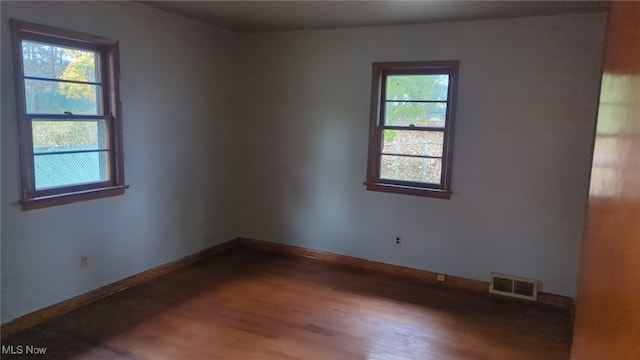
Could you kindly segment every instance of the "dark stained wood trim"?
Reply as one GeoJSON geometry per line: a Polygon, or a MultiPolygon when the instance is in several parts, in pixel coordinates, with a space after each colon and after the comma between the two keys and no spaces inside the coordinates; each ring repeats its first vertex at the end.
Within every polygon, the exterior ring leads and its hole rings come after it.
{"type": "Polygon", "coordinates": [[[91,200],[122,195],[129,186],[125,185],[123,186],[117,186],[94,189],[54,195],[35,198],[20,201],[23,210],[33,210],[72,203],[75,202],[91,200]]]}
{"type": "MultiPolygon", "coordinates": [[[[91,44],[102,44],[106,45],[114,43],[113,41],[94,35],[50,26],[33,23],[25,21],[13,19],[9,21],[19,27],[21,31],[29,34],[49,36],[54,33],[57,38],[66,39],[76,42],[81,42],[91,44]]],[[[78,46],[77,44],[72,46],[78,46]]]]}
{"type": "MultiPolygon", "coordinates": [[[[460,289],[478,293],[486,293],[487,296],[501,296],[489,293],[489,283],[482,281],[448,275],[446,274],[446,282],[437,282],[436,278],[438,273],[374,261],[343,255],[294,246],[246,238],[237,238],[238,245],[243,247],[292,256],[309,258],[331,263],[359,268],[384,273],[422,280],[426,282],[460,289]]],[[[573,311],[574,301],[572,298],[548,293],[539,292],[537,302],[567,310],[572,313],[573,311]]],[[[522,302],[531,302],[527,300],[515,299],[509,298],[510,300],[522,302]]]]}
{"type": "Polygon", "coordinates": [[[10,20],[12,48],[12,55],[14,79],[18,127],[19,152],[21,181],[21,199],[28,199],[35,190],[31,184],[35,183],[33,176],[33,152],[31,121],[27,121],[26,112],[26,105],[24,81],[24,73],[22,63],[22,52],[20,30],[20,26],[25,23],[14,20],[10,20]]]}
{"type": "Polygon", "coordinates": [[[381,69],[374,63],[372,66],[372,82],[371,89],[370,112],[370,118],[368,150],[367,175],[367,181],[371,181],[379,176],[379,168],[381,147],[380,140],[380,131],[378,130],[380,119],[380,104],[382,82],[381,69]]]}
{"type": "Polygon", "coordinates": [[[419,61],[397,62],[378,62],[374,63],[374,66],[384,69],[392,69],[394,74],[429,74],[430,72],[434,74],[440,74],[442,70],[446,70],[459,66],[459,61],[451,60],[452,61],[447,60],[443,61],[419,61]]]}
{"type": "Polygon", "coordinates": [[[453,157],[453,152],[455,129],[455,125],[457,102],[457,94],[459,70],[459,62],[455,61],[448,65],[453,69],[450,73],[448,91],[448,101],[444,137],[443,152],[444,150],[444,158],[442,162],[442,182],[444,190],[451,191],[452,187],[453,157]]]}
{"type": "MultiPolygon", "coordinates": [[[[568,359],[571,342],[571,323],[566,311],[545,305],[476,293],[426,283],[422,281],[302,258],[285,256],[257,250],[238,248],[193,266],[179,270],[2,339],[5,354],[1,360],[18,359],[228,359],[232,360],[257,359],[351,359],[384,358],[426,360],[456,359],[527,360],[568,359]],[[25,350],[29,346],[46,349],[46,355],[36,356],[37,352],[25,350]]],[[[630,357],[603,357],[598,359],[624,360],[630,357]]],[[[586,355],[579,360],[592,359],[586,355]]]]}
{"type": "Polygon", "coordinates": [[[169,263],[164,264],[143,272],[115,282],[97,289],[25,315],[20,317],[0,326],[0,334],[3,338],[10,335],[38,324],[82,307],[119,292],[172,272],[222,253],[238,246],[237,238],[229,241],[219,244],[169,263]]]}
{"type": "Polygon", "coordinates": [[[384,183],[369,183],[367,182],[365,183],[367,190],[374,191],[410,195],[428,197],[444,199],[450,199],[453,192],[436,189],[417,187],[384,183]]]}
{"type": "MultiPolygon", "coordinates": [[[[460,277],[447,275],[447,280],[444,284],[436,281],[437,274],[433,272],[373,261],[327,252],[287,245],[245,238],[235,238],[172,262],[167,263],[86,293],[25,315],[0,326],[0,336],[4,338],[40,323],[77,309],[114,294],[185,267],[192,264],[203,261],[235,248],[242,247],[290,256],[310,258],[325,262],[353,267],[411,278],[417,279],[442,286],[447,286],[477,293],[482,293],[488,296],[499,296],[488,293],[489,283],[460,277]]],[[[538,302],[560,308],[566,309],[573,313],[573,299],[563,296],[545,293],[538,293],[538,302]]],[[[513,299],[512,301],[529,302],[525,300],[513,299]]]]}
{"type": "Polygon", "coordinates": [[[110,115],[112,119],[111,125],[113,128],[111,133],[113,134],[112,153],[114,171],[113,178],[117,184],[125,184],[124,170],[123,129],[123,122],[122,105],[120,95],[120,83],[119,42],[108,45],[107,57],[108,65],[110,70],[108,75],[110,76],[109,81],[102,80],[111,84],[109,88],[110,93],[107,97],[110,102],[109,105],[110,115]]]}

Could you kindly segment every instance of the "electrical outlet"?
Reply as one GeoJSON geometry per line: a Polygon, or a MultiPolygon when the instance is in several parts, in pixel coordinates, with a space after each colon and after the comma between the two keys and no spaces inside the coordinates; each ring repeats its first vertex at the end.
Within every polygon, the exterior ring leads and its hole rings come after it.
{"type": "Polygon", "coordinates": [[[443,274],[437,274],[437,276],[436,280],[439,282],[445,282],[446,280],[446,276],[443,274]]]}
{"type": "Polygon", "coordinates": [[[81,270],[82,269],[86,269],[89,265],[88,258],[88,256],[81,256],[80,261],[81,270]]]}
{"type": "Polygon", "coordinates": [[[396,237],[395,241],[395,245],[397,246],[401,246],[401,239],[400,237],[396,237]]]}

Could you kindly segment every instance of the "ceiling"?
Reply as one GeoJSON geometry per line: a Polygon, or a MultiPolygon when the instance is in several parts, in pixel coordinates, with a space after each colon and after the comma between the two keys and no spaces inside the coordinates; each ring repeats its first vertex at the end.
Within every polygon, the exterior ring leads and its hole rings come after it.
{"type": "Polygon", "coordinates": [[[412,1],[395,0],[391,1],[139,1],[157,8],[216,25],[237,32],[259,32],[383,25],[409,24],[480,19],[532,16],[596,12],[602,12],[608,10],[608,1],[480,1],[434,0],[412,1]]]}

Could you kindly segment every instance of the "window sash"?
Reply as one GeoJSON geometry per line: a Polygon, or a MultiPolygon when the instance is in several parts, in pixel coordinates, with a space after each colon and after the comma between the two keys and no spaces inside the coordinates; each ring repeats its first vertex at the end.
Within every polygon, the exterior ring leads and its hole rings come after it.
{"type": "Polygon", "coordinates": [[[24,129],[27,133],[30,140],[28,146],[29,150],[29,160],[30,176],[28,180],[29,190],[33,195],[33,197],[41,197],[80,191],[116,185],[113,176],[116,170],[116,161],[113,150],[114,146],[114,136],[112,136],[114,124],[114,120],[112,116],[89,115],[59,115],[37,114],[25,114],[25,120],[24,129]],[[62,154],[71,153],[84,153],[86,152],[106,152],[108,161],[107,172],[107,180],[42,189],[36,189],[36,181],[35,156],[62,154]],[[78,122],[102,120],[105,121],[106,148],[101,148],[86,150],[77,150],[57,152],[37,153],[34,151],[32,122],[40,120],[53,121],[67,121],[78,122]]]}
{"type": "Polygon", "coordinates": [[[16,41],[20,55],[19,59],[14,59],[14,61],[20,61],[20,84],[22,89],[23,99],[21,106],[25,114],[30,115],[41,114],[43,115],[52,113],[33,113],[28,111],[26,97],[26,80],[46,81],[54,83],[64,83],[97,86],[100,90],[100,102],[97,106],[97,115],[107,115],[111,106],[110,102],[111,96],[109,80],[109,75],[108,52],[106,46],[79,41],[66,38],[61,38],[51,35],[46,35],[24,32],[16,41]],[[22,41],[36,41],[40,43],[53,46],[71,48],[90,51],[96,53],[97,57],[95,66],[99,68],[99,81],[94,82],[47,78],[47,77],[28,76],[24,74],[24,69],[22,41]]]}
{"type": "Polygon", "coordinates": [[[388,76],[399,75],[448,75],[451,77],[450,71],[432,70],[426,72],[413,69],[407,71],[397,70],[384,72],[382,76],[382,83],[380,95],[380,104],[379,123],[378,130],[380,142],[377,160],[378,182],[393,184],[427,188],[444,189],[446,177],[444,164],[447,157],[446,151],[448,138],[448,122],[450,113],[451,86],[447,85],[447,100],[390,100],[386,98],[386,87],[388,76]],[[425,156],[409,156],[402,154],[397,154],[385,153],[382,151],[384,139],[384,130],[393,130],[436,131],[444,133],[443,150],[443,157],[425,156]],[[402,156],[424,158],[437,158],[441,159],[443,165],[440,171],[440,180],[438,184],[423,182],[390,179],[382,177],[382,171],[381,167],[382,155],[402,156]],[[444,128],[440,127],[433,127],[409,125],[409,126],[386,125],[386,105],[389,103],[442,103],[446,104],[445,123],[444,128]]]}
{"type": "Polygon", "coordinates": [[[445,174],[446,147],[447,135],[445,129],[439,128],[398,127],[396,126],[391,127],[387,126],[380,126],[378,131],[379,141],[379,150],[377,158],[377,180],[382,183],[387,183],[397,185],[401,185],[424,188],[439,189],[443,188],[446,179],[445,174]],[[384,130],[389,129],[403,131],[433,131],[442,132],[444,135],[442,150],[443,156],[417,155],[383,152],[384,136],[384,130]],[[428,159],[439,159],[442,161],[442,165],[440,173],[440,179],[439,183],[420,182],[385,178],[382,175],[382,171],[381,164],[383,155],[428,159]]]}

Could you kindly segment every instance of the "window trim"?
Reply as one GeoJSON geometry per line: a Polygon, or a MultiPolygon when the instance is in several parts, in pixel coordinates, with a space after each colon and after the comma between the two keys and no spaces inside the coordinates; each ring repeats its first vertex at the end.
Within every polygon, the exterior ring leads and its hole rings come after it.
{"type": "MultiPolygon", "coordinates": [[[[125,185],[124,168],[122,118],[122,109],[120,99],[120,90],[119,43],[93,35],[12,19],[10,23],[12,40],[14,79],[15,83],[20,161],[21,191],[21,204],[23,210],[31,210],[112,196],[122,195],[129,185],[125,185]],[[93,51],[99,54],[102,88],[102,112],[94,117],[106,120],[110,167],[110,177],[107,181],[85,184],[79,184],[39,190],[35,190],[35,177],[32,126],[33,119],[40,118],[62,120],[67,119],[66,115],[28,114],[26,106],[22,44],[22,40],[28,40],[93,51]]],[[[79,115],[68,115],[70,121],[79,115]]]]}
{"type": "Polygon", "coordinates": [[[438,198],[449,199],[453,193],[451,189],[451,184],[453,157],[453,145],[459,61],[419,61],[415,62],[376,62],[372,64],[372,77],[369,136],[367,173],[366,190],[438,198]],[[384,126],[383,121],[383,114],[384,108],[383,99],[387,75],[406,74],[441,74],[448,73],[449,77],[446,118],[444,130],[441,183],[438,187],[426,183],[381,179],[380,174],[380,164],[382,152],[382,142],[384,126]]]}

